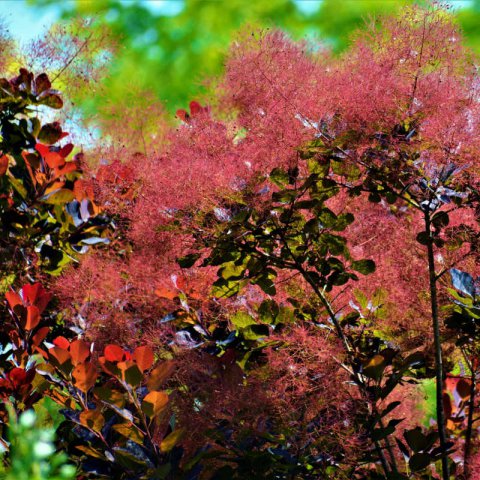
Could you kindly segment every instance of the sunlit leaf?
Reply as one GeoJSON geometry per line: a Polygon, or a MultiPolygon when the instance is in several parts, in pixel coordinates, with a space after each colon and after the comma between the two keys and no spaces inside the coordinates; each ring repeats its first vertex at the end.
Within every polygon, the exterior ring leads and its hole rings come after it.
{"type": "Polygon", "coordinates": [[[112,344],[110,344],[105,347],[104,352],[105,359],[110,362],[119,362],[125,360],[126,356],[126,352],[120,347],[116,345],[112,344]]]}
{"type": "Polygon", "coordinates": [[[126,423],[116,424],[111,428],[123,436],[141,445],[143,444],[144,435],[136,428],[134,424],[129,422],[130,423],[126,423]]]}
{"type": "Polygon", "coordinates": [[[68,350],[70,346],[70,342],[64,337],[62,336],[58,336],[53,340],[53,344],[61,348],[61,349],[68,350]]]}
{"type": "Polygon", "coordinates": [[[27,313],[25,322],[24,326],[25,330],[29,331],[32,330],[39,324],[40,320],[40,314],[39,309],[35,306],[28,306],[26,310],[27,310],[27,313]]]}
{"type": "Polygon", "coordinates": [[[78,365],[76,364],[82,363],[89,357],[90,353],[90,345],[86,342],[82,340],[78,339],[72,342],[69,347],[70,355],[71,353],[72,361],[73,365],[78,365]]]}
{"type": "Polygon", "coordinates": [[[74,195],[72,191],[68,189],[64,188],[59,189],[54,191],[48,194],[41,198],[42,201],[49,204],[62,205],[72,201],[74,199],[74,195]]]}
{"type": "Polygon", "coordinates": [[[142,409],[145,414],[151,418],[155,417],[161,413],[165,409],[167,405],[169,400],[168,396],[165,392],[159,391],[152,391],[144,397],[142,404],[142,409]]]}

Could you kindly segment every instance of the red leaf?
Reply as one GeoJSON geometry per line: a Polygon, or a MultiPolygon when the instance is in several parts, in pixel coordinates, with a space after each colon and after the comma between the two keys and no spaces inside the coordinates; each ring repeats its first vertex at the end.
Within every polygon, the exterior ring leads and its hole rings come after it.
{"type": "Polygon", "coordinates": [[[155,290],[155,293],[158,297],[167,299],[172,300],[178,297],[178,291],[171,290],[166,288],[160,287],[155,290]]]}
{"type": "Polygon", "coordinates": [[[118,362],[122,361],[126,359],[126,352],[120,347],[116,345],[110,344],[105,347],[104,352],[105,359],[110,362],[118,362]]]}
{"type": "Polygon", "coordinates": [[[71,153],[72,149],[73,151],[74,145],[70,143],[68,144],[67,144],[63,147],[60,149],[59,154],[64,158],[65,158],[71,153]]]}
{"type": "Polygon", "coordinates": [[[181,120],[184,122],[187,122],[190,117],[190,116],[185,110],[181,109],[180,109],[176,111],[176,116],[181,120]]]}
{"type": "Polygon", "coordinates": [[[2,155],[0,158],[0,176],[3,176],[6,172],[8,168],[9,163],[8,158],[6,155],[2,155]]]}
{"type": "Polygon", "coordinates": [[[67,350],[69,349],[70,345],[69,341],[64,337],[62,336],[58,336],[53,340],[53,344],[62,349],[67,350]]]}
{"type": "Polygon", "coordinates": [[[143,372],[151,368],[153,364],[154,359],[154,355],[151,349],[145,346],[141,346],[136,349],[133,354],[133,359],[136,363],[139,369],[143,372]]]}
{"type": "Polygon", "coordinates": [[[466,400],[470,395],[471,383],[468,379],[460,378],[456,386],[456,390],[459,396],[464,400],[466,400]]]}
{"type": "Polygon", "coordinates": [[[16,306],[18,305],[22,305],[22,300],[19,294],[13,291],[7,291],[5,295],[7,301],[12,309],[16,306]]]}
{"type": "Polygon", "coordinates": [[[94,199],[94,194],[92,185],[80,179],[75,181],[73,189],[74,194],[77,200],[80,202],[85,199],[94,199]]]}
{"type": "Polygon", "coordinates": [[[24,369],[15,367],[7,375],[7,376],[15,388],[19,386],[20,385],[24,384],[27,377],[27,373],[24,369]]]}
{"type": "Polygon", "coordinates": [[[447,419],[451,417],[453,410],[453,409],[450,397],[447,393],[443,392],[442,399],[444,408],[445,416],[447,419]]]}
{"type": "Polygon", "coordinates": [[[33,344],[37,346],[41,344],[41,342],[45,339],[51,329],[48,327],[41,327],[35,334],[32,338],[32,340],[33,344]]]}
{"type": "Polygon", "coordinates": [[[40,314],[39,309],[35,306],[28,306],[27,309],[27,313],[26,320],[24,328],[28,331],[32,330],[39,324],[40,320],[40,314]]]}
{"type": "Polygon", "coordinates": [[[70,353],[66,350],[62,348],[56,346],[49,349],[48,352],[49,356],[53,357],[56,361],[56,363],[60,366],[62,366],[71,361],[71,357],[70,353]]]}
{"type": "Polygon", "coordinates": [[[34,84],[35,82],[36,95],[38,95],[44,91],[50,89],[51,87],[51,83],[46,73],[40,73],[36,78],[34,84]]]}
{"type": "Polygon", "coordinates": [[[41,154],[47,164],[51,168],[55,168],[61,166],[65,164],[65,160],[60,154],[59,152],[51,151],[49,147],[43,144],[37,143],[35,147],[37,151],[41,154]]]}
{"type": "Polygon", "coordinates": [[[70,162],[63,163],[61,166],[54,168],[54,174],[55,178],[77,171],[77,164],[72,161],[68,161],[70,162]]]}
{"type": "Polygon", "coordinates": [[[75,386],[83,392],[86,393],[90,388],[94,386],[98,373],[95,367],[92,363],[83,363],[76,366],[72,373],[72,375],[75,381],[75,386]]]}
{"type": "Polygon", "coordinates": [[[74,340],[70,345],[70,352],[72,359],[73,364],[76,365],[85,361],[89,357],[90,353],[90,345],[86,342],[82,340],[74,340]]]}
{"type": "Polygon", "coordinates": [[[35,146],[35,148],[40,154],[43,157],[49,154],[50,153],[50,149],[48,145],[40,144],[42,143],[37,143],[35,146]]]}
{"type": "Polygon", "coordinates": [[[27,304],[34,305],[38,307],[41,313],[45,309],[48,303],[52,299],[52,294],[47,292],[39,282],[34,284],[27,284],[22,287],[22,295],[27,304]]]}
{"type": "Polygon", "coordinates": [[[189,105],[190,109],[191,116],[195,116],[202,112],[204,110],[202,106],[196,101],[191,101],[189,105]]]}

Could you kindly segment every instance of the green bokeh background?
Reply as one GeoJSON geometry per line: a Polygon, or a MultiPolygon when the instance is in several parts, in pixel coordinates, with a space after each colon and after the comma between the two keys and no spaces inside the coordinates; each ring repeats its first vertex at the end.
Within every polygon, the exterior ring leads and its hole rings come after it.
{"type": "MultiPolygon", "coordinates": [[[[410,0],[175,0],[162,1],[146,0],[131,1],[109,0],[29,0],[30,8],[41,12],[54,11],[62,20],[67,22],[76,17],[97,19],[92,29],[110,29],[119,46],[104,82],[108,96],[90,93],[77,100],[87,113],[95,113],[106,100],[120,104],[127,96],[131,102],[131,92],[151,92],[164,103],[170,112],[186,106],[191,99],[200,98],[205,89],[204,80],[220,75],[228,47],[235,33],[247,24],[249,28],[281,28],[297,39],[305,38],[322,42],[338,53],[346,47],[353,31],[364,24],[369,17],[396,11],[414,2],[410,0]]],[[[480,0],[450,2],[466,35],[468,44],[480,52],[480,0]]]]}

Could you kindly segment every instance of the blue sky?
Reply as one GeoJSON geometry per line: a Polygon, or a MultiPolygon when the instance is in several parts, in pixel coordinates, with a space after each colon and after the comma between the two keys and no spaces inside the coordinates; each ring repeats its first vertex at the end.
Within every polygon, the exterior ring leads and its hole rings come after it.
{"type": "MultiPolygon", "coordinates": [[[[61,5],[65,5],[68,0],[58,0],[58,6],[53,5],[47,8],[36,8],[28,4],[26,0],[0,0],[0,17],[4,19],[9,27],[11,34],[17,39],[21,41],[28,41],[39,36],[60,17],[61,10],[61,5]]],[[[176,14],[182,9],[183,0],[143,0],[142,3],[154,12],[165,14],[176,14]]]]}
{"type": "Polygon", "coordinates": [[[46,29],[58,18],[58,14],[52,9],[43,9],[39,10],[27,5],[26,1],[22,0],[0,0],[0,16],[6,23],[13,37],[22,41],[27,41],[37,37],[46,29]]]}

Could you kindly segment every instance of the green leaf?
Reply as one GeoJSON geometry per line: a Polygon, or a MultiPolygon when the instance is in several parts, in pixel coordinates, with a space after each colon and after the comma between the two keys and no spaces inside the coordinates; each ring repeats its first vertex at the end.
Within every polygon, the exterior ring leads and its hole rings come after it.
{"type": "Polygon", "coordinates": [[[253,283],[258,285],[265,293],[272,296],[276,294],[276,288],[272,280],[272,275],[265,274],[267,275],[262,275],[256,278],[254,282],[253,283]]]}
{"type": "Polygon", "coordinates": [[[125,370],[124,373],[125,382],[131,386],[136,386],[140,384],[140,383],[143,379],[143,375],[137,365],[133,365],[125,370]]]}
{"type": "Polygon", "coordinates": [[[370,274],[374,272],[376,268],[374,260],[366,259],[356,261],[352,262],[351,267],[354,270],[365,275],[366,275],[370,274]]]}
{"type": "Polygon", "coordinates": [[[286,186],[287,184],[288,186],[289,178],[288,173],[283,170],[279,168],[274,168],[271,172],[269,177],[272,182],[276,185],[281,188],[286,186]]]}
{"type": "Polygon", "coordinates": [[[296,199],[297,193],[295,190],[282,190],[284,191],[274,192],[272,195],[272,201],[287,204],[292,202],[292,201],[296,199]]]}
{"type": "Polygon", "coordinates": [[[328,234],[324,234],[322,238],[324,242],[327,246],[332,255],[340,255],[345,254],[346,250],[346,242],[345,238],[341,236],[328,234]]]}
{"type": "Polygon", "coordinates": [[[185,256],[181,257],[177,259],[177,262],[181,268],[188,268],[192,267],[201,255],[200,253],[195,253],[197,254],[189,254],[185,256]]]}
{"type": "Polygon", "coordinates": [[[336,231],[343,231],[349,225],[354,222],[354,215],[350,213],[346,213],[346,214],[339,215],[335,224],[332,228],[336,231]]]}
{"type": "Polygon", "coordinates": [[[258,309],[258,313],[262,321],[266,323],[273,324],[275,320],[279,314],[280,310],[278,305],[273,299],[268,299],[263,301],[260,305],[258,309]]]}
{"type": "Polygon", "coordinates": [[[337,217],[334,212],[327,208],[323,208],[319,213],[317,216],[323,228],[329,228],[334,227],[337,221],[337,217]]]}
{"type": "Polygon", "coordinates": [[[389,191],[390,192],[387,192],[385,196],[387,203],[392,204],[394,204],[395,203],[397,199],[397,195],[393,192],[389,191]]]}
{"type": "Polygon", "coordinates": [[[121,435],[138,444],[141,445],[143,444],[144,437],[143,433],[136,428],[134,424],[128,423],[120,423],[113,425],[112,429],[121,435]]]}
{"type": "Polygon", "coordinates": [[[40,199],[45,203],[57,205],[62,205],[67,203],[75,199],[74,193],[68,189],[63,188],[56,190],[40,199]]]}
{"type": "Polygon", "coordinates": [[[171,451],[173,448],[178,442],[183,435],[184,433],[184,429],[180,428],[175,430],[162,440],[160,447],[161,451],[165,453],[171,451]]]}
{"type": "Polygon", "coordinates": [[[218,271],[218,275],[222,278],[226,280],[231,279],[238,279],[242,278],[246,268],[243,264],[241,265],[236,265],[232,262],[229,262],[223,267],[218,271]]]}
{"type": "Polygon", "coordinates": [[[214,282],[213,286],[212,291],[213,296],[220,298],[228,298],[239,293],[240,290],[245,281],[228,281],[221,278],[214,282]]]}
{"type": "Polygon", "coordinates": [[[269,336],[269,329],[268,325],[260,324],[254,324],[240,330],[241,333],[246,340],[257,340],[261,338],[269,336]]]}
{"type": "Polygon", "coordinates": [[[115,457],[115,461],[121,466],[128,470],[133,470],[137,469],[139,465],[146,468],[146,461],[138,457],[134,454],[123,448],[115,447],[111,450],[113,450],[115,457]]]}
{"type": "Polygon", "coordinates": [[[256,324],[255,320],[248,313],[239,311],[241,312],[239,312],[235,313],[230,319],[232,323],[235,327],[238,330],[242,328],[247,327],[253,324],[256,324]]]}
{"type": "Polygon", "coordinates": [[[20,179],[18,179],[9,173],[9,180],[11,184],[17,192],[22,198],[22,199],[26,199],[28,194],[26,189],[20,179]]]}

